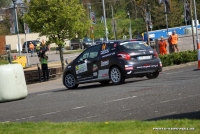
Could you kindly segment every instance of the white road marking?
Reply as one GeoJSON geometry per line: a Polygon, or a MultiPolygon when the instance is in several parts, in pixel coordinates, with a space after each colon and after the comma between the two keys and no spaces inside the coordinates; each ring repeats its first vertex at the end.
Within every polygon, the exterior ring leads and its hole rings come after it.
{"type": "Polygon", "coordinates": [[[118,99],[105,102],[103,103],[107,103],[114,102],[124,100],[131,99],[136,97],[138,96],[133,96],[131,97],[130,97],[118,99]]]}
{"type": "MultiPolygon", "coordinates": [[[[119,101],[130,99],[137,97],[138,96],[133,96],[129,97],[123,98],[118,99],[105,102],[102,103],[106,104],[104,103],[109,103],[119,101]]],[[[54,111],[56,112],[52,112],[41,114],[44,116],[58,113],[63,112],[61,111],[54,111]]],[[[28,117],[19,119],[14,119],[17,121],[22,120],[29,119],[37,117],[38,116],[32,116],[28,117]]],[[[73,109],[78,109],[87,107],[92,106],[90,105],[88,106],[83,106],[72,108],[73,109]]],[[[92,118],[97,116],[88,116],[90,117],[85,117],[88,118],[92,118]]],[[[50,94],[48,93],[44,93],[42,94],[38,94],[41,95],[50,94]]],[[[9,121],[4,121],[7,122],[11,122],[9,121]]]]}
{"type": "Polygon", "coordinates": [[[71,109],[79,109],[84,107],[86,106],[82,106],[73,108],[71,109]]]}
{"type": "Polygon", "coordinates": [[[55,114],[60,112],[62,111],[54,111],[56,112],[52,112],[43,114],[44,115],[48,115],[55,114]]]}
{"type": "Polygon", "coordinates": [[[50,92],[46,93],[38,94],[38,96],[42,95],[51,94],[53,92],[50,92]]]}
{"type": "MultiPolygon", "coordinates": [[[[196,96],[200,96],[200,94],[195,94],[197,95],[191,95],[184,97],[174,99],[162,101],[158,103],[160,104],[169,102],[183,99],[188,98],[190,98],[196,96]]],[[[156,104],[150,104],[153,105],[158,105],[156,104]]]]}

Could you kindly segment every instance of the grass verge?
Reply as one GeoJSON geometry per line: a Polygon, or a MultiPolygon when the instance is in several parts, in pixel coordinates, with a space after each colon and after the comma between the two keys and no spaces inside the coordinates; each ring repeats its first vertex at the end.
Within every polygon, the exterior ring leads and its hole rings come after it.
{"type": "Polygon", "coordinates": [[[3,134],[57,134],[151,134],[160,133],[175,134],[173,133],[180,134],[187,134],[185,133],[199,134],[200,132],[200,120],[195,120],[183,119],[181,120],[170,120],[148,121],[134,121],[104,122],[73,122],[60,123],[42,122],[34,123],[30,122],[16,123],[1,123],[0,126],[0,133],[3,134]]]}

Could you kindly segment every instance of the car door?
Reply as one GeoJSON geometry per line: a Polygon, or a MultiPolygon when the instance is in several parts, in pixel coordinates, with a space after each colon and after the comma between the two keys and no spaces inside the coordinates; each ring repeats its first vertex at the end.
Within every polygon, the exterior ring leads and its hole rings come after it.
{"type": "Polygon", "coordinates": [[[79,81],[83,81],[97,78],[98,76],[98,70],[99,62],[98,58],[99,50],[101,46],[97,45],[87,49],[87,50],[83,52],[81,56],[79,58],[77,63],[79,63],[75,66],[75,70],[76,72],[77,78],[79,81]]]}

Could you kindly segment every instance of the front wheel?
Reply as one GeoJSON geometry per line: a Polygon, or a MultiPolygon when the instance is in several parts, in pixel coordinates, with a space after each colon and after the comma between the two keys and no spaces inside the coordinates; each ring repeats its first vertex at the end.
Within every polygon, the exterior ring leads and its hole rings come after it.
{"type": "Polygon", "coordinates": [[[117,67],[115,66],[111,68],[109,73],[110,77],[111,80],[113,84],[120,84],[124,83],[125,79],[125,78],[121,72],[121,70],[117,67]]]}
{"type": "Polygon", "coordinates": [[[155,71],[157,72],[150,73],[145,76],[149,79],[153,79],[158,77],[159,75],[159,71],[155,71]]]}
{"type": "Polygon", "coordinates": [[[71,74],[69,73],[65,75],[64,80],[64,85],[69,89],[74,89],[78,87],[78,84],[76,84],[76,80],[74,76],[71,74]]]}

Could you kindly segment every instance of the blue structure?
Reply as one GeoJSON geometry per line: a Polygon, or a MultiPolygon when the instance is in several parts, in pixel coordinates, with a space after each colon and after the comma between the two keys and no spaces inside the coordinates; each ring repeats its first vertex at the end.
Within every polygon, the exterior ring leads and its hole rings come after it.
{"type": "MultiPolygon", "coordinates": [[[[167,29],[160,29],[162,30],[149,31],[149,36],[150,40],[154,40],[160,38],[162,36],[165,38],[169,37],[167,35],[167,29]]],[[[185,26],[170,28],[168,28],[168,34],[171,35],[173,31],[177,31],[175,32],[179,35],[184,35],[185,33],[185,29],[190,28],[191,28],[191,25],[187,25],[189,26],[185,26]]],[[[147,41],[147,35],[145,31],[144,36],[144,41],[147,41]]],[[[200,28],[200,25],[198,25],[198,28],[200,28]]]]}

